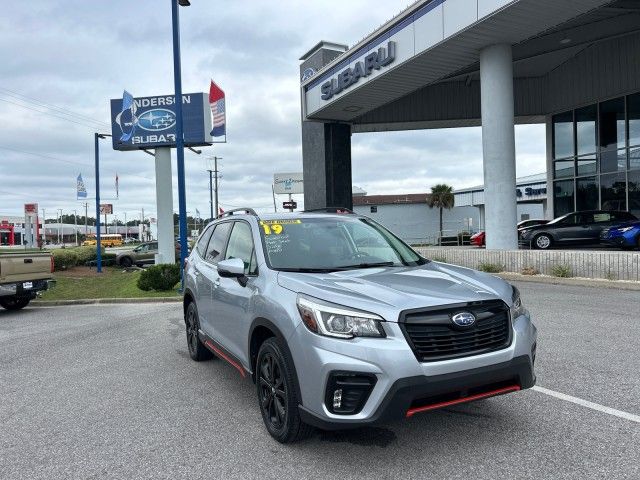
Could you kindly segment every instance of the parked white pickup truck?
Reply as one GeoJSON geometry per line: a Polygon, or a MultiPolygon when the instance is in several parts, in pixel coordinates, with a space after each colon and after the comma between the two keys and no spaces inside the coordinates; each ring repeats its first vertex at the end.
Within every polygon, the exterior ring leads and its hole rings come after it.
{"type": "Polygon", "coordinates": [[[18,310],[27,306],[32,299],[36,297],[37,293],[51,288],[55,282],[52,278],[54,267],[53,258],[50,252],[30,252],[18,251],[14,253],[0,253],[0,306],[8,310],[18,310]]]}

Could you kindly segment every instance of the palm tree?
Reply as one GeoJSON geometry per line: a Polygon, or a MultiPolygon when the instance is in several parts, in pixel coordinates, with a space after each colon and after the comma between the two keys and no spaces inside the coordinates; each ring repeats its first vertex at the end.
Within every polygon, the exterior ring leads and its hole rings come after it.
{"type": "Polygon", "coordinates": [[[445,184],[437,184],[431,188],[431,193],[427,200],[428,208],[439,208],[439,214],[440,236],[442,236],[443,226],[443,209],[451,209],[454,205],[454,200],[453,187],[445,184]]]}

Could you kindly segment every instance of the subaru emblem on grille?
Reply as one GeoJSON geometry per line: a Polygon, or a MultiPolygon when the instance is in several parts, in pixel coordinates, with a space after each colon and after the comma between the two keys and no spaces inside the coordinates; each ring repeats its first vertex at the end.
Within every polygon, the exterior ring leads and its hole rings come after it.
{"type": "Polygon", "coordinates": [[[474,325],[476,321],[476,317],[472,313],[468,312],[460,312],[455,314],[451,318],[453,323],[458,326],[463,327],[469,327],[474,325]]]}

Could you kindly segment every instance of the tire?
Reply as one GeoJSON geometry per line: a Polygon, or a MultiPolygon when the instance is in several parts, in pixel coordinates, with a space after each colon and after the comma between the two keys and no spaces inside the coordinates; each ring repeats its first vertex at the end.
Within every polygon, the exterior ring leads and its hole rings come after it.
{"type": "Polygon", "coordinates": [[[5,298],[0,299],[0,306],[7,310],[14,311],[21,310],[29,304],[31,299],[27,297],[11,297],[5,298]]]}
{"type": "Polygon", "coordinates": [[[259,350],[256,363],[256,384],[259,407],[266,427],[271,436],[280,443],[292,443],[309,437],[315,429],[301,420],[298,409],[299,401],[297,396],[298,386],[291,360],[286,349],[278,339],[271,337],[263,342],[259,350]]]}
{"type": "Polygon", "coordinates": [[[201,342],[198,335],[199,326],[199,322],[197,308],[194,302],[190,302],[188,306],[185,315],[185,321],[187,344],[191,359],[195,361],[203,361],[211,359],[213,355],[201,342]]]}
{"type": "Polygon", "coordinates": [[[535,248],[545,250],[550,248],[553,244],[553,240],[551,236],[545,233],[536,236],[533,240],[533,244],[535,248]]]}
{"type": "Polygon", "coordinates": [[[122,257],[120,261],[120,265],[125,268],[128,268],[132,266],[133,264],[133,262],[131,258],[129,257],[122,257]]]}

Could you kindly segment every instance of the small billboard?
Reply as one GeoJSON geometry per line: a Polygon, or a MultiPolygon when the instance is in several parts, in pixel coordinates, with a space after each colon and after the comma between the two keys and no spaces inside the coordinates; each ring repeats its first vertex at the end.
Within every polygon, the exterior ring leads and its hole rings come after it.
{"type": "Polygon", "coordinates": [[[113,204],[100,204],[100,214],[105,215],[109,215],[113,214],[113,204]]]}
{"type": "Polygon", "coordinates": [[[274,174],[274,192],[277,194],[300,194],[304,193],[303,182],[303,172],[298,172],[296,173],[278,173],[274,174]]]}
{"type": "MultiPolygon", "coordinates": [[[[150,149],[162,147],[176,147],[176,104],[174,95],[167,95],[135,98],[125,90],[123,98],[111,100],[112,143],[115,150],[123,150],[150,149]]],[[[212,120],[208,94],[202,93],[183,94],[182,104],[184,143],[186,147],[205,146],[212,144],[212,120]]]]}

